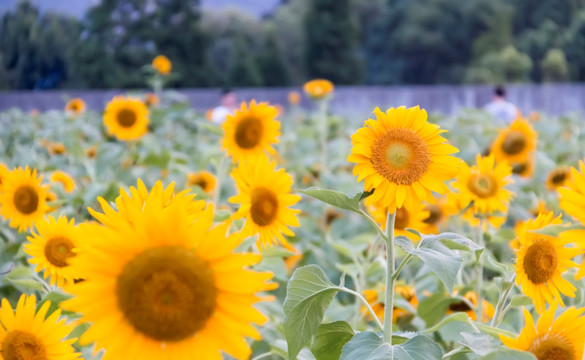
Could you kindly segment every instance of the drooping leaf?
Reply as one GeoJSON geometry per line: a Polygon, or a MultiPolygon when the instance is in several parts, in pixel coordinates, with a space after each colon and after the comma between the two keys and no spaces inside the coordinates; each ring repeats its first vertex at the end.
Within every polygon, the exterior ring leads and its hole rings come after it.
{"type": "Polygon", "coordinates": [[[354,335],[354,331],[348,323],[344,321],[339,321],[326,324],[321,324],[317,330],[311,349],[317,360],[335,360],[339,359],[343,347],[354,335]]]}
{"type": "Polygon", "coordinates": [[[442,358],[442,350],[437,344],[427,337],[422,335],[415,336],[403,344],[391,346],[390,344],[386,343],[377,335],[371,332],[363,332],[356,335],[344,346],[341,356],[338,360],[415,360],[438,359],[442,358]]]}
{"type": "Polygon", "coordinates": [[[353,195],[340,192],[335,190],[314,188],[310,188],[302,190],[295,190],[297,191],[326,203],[342,209],[360,213],[359,202],[369,195],[369,193],[361,192],[353,195]]]}

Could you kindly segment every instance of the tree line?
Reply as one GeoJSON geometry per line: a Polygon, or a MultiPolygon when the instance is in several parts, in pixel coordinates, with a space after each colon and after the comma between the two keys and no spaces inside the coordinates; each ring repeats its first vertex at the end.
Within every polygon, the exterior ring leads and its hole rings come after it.
{"type": "Polygon", "coordinates": [[[146,85],[145,68],[156,55],[164,54],[174,63],[170,86],[178,87],[226,87],[298,85],[309,79],[323,77],[339,84],[435,84],[585,81],[585,0],[283,0],[275,11],[259,19],[244,12],[231,9],[209,12],[201,10],[199,0],[102,0],[88,11],[83,20],[48,12],[43,14],[27,0],[22,0],[14,11],[5,13],[0,20],[0,89],[95,88],[140,88],[146,85]]]}

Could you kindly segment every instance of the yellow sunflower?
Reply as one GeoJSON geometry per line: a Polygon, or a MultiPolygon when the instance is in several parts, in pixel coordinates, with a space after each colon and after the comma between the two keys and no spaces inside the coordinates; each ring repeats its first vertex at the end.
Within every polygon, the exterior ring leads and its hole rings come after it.
{"type": "Polygon", "coordinates": [[[576,168],[571,168],[571,180],[566,185],[566,187],[559,188],[558,190],[560,197],[560,205],[563,210],[570,215],[578,220],[583,224],[585,224],[585,162],[581,161],[579,165],[580,172],[576,168]]]}
{"type": "Polygon", "coordinates": [[[423,220],[425,226],[419,230],[424,234],[439,234],[439,226],[443,223],[447,221],[449,217],[458,213],[460,211],[454,212],[452,211],[453,207],[448,205],[448,201],[446,196],[442,196],[437,198],[435,204],[425,204],[424,211],[429,212],[428,217],[423,220]]]}
{"type": "Polygon", "coordinates": [[[0,163],[0,189],[3,182],[3,180],[7,173],[10,171],[6,165],[2,163],[0,163]]]}
{"type": "MultiPolygon", "coordinates": [[[[465,301],[461,300],[460,302],[451,303],[447,311],[447,314],[458,312],[465,312],[469,316],[471,320],[476,321],[477,319],[477,314],[475,309],[478,304],[478,298],[477,293],[472,291],[468,291],[463,297],[467,300],[465,301]]],[[[482,321],[487,322],[494,316],[495,310],[492,304],[487,301],[488,300],[482,299],[482,321]]],[[[455,291],[454,294],[457,295],[458,291],[455,291]]]]}
{"type": "MultiPolygon", "coordinates": [[[[422,234],[422,229],[428,229],[427,225],[424,221],[430,217],[430,211],[426,210],[425,206],[421,202],[416,202],[410,207],[403,207],[396,210],[396,214],[394,230],[395,236],[405,236],[414,241],[418,241],[421,239],[418,236],[406,230],[407,229],[414,229],[420,231],[422,234]]],[[[379,203],[376,203],[371,196],[365,199],[364,202],[366,209],[383,230],[386,230],[386,224],[387,220],[388,208],[383,206],[379,203]]]]}
{"type": "Polygon", "coordinates": [[[546,203],[542,200],[538,200],[538,202],[535,208],[531,209],[531,215],[536,218],[540,213],[547,213],[551,210],[549,210],[546,203]]]}
{"type": "Polygon", "coordinates": [[[159,104],[160,100],[158,96],[152,93],[146,93],[144,97],[144,102],[147,107],[151,107],[156,105],[159,104]]]}
{"type": "MultiPolygon", "coordinates": [[[[383,321],[385,308],[385,303],[380,300],[379,294],[384,294],[384,288],[383,286],[380,290],[372,289],[368,289],[363,291],[364,296],[374,311],[374,312],[378,318],[383,321]]],[[[395,285],[395,294],[405,300],[414,308],[418,307],[419,301],[414,287],[409,285],[395,285]]],[[[412,316],[410,310],[401,308],[395,305],[393,311],[393,323],[395,323],[402,318],[412,316]]],[[[371,319],[371,315],[367,309],[363,306],[362,311],[366,316],[366,318],[371,319]]]]}
{"type": "Polygon", "coordinates": [[[217,183],[215,176],[211,172],[207,171],[199,171],[201,172],[187,174],[187,186],[199,186],[204,192],[208,193],[212,193],[216,186],[216,181],[217,183]]]}
{"type": "Polygon", "coordinates": [[[555,306],[557,305],[564,306],[561,294],[574,298],[576,288],[561,275],[569,269],[578,266],[571,259],[582,252],[582,249],[564,247],[570,243],[568,238],[556,237],[535,233],[531,230],[537,230],[549,225],[562,225],[561,215],[555,218],[553,212],[548,213],[541,214],[534,220],[530,219],[518,229],[517,237],[518,245],[516,267],[516,284],[520,286],[523,293],[533,300],[537,312],[542,313],[545,309],[545,303],[555,306]]]}
{"type": "Polygon", "coordinates": [[[571,168],[567,166],[562,166],[550,172],[547,178],[546,183],[547,189],[550,191],[556,191],[557,188],[566,186],[570,183],[572,179],[572,175],[571,168]]]}
{"type": "Polygon", "coordinates": [[[95,158],[95,157],[97,153],[97,146],[91,146],[85,150],[85,153],[88,158],[95,158]]]}
{"type": "Polygon", "coordinates": [[[44,271],[44,278],[47,279],[50,275],[50,281],[51,285],[56,284],[61,287],[66,284],[71,284],[76,277],[74,272],[69,264],[69,260],[76,255],[74,251],[79,241],[79,231],[73,219],[69,220],[65,217],[60,217],[56,220],[51,215],[42,221],[38,221],[35,225],[37,232],[28,237],[29,243],[24,245],[24,252],[31,256],[29,263],[36,266],[35,271],[37,272],[44,271]]]}
{"type": "Polygon", "coordinates": [[[462,203],[466,205],[473,201],[473,213],[476,214],[488,215],[495,212],[506,212],[513,193],[506,189],[505,186],[513,182],[510,178],[511,172],[511,167],[505,162],[496,163],[493,155],[484,157],[478,154],[476,160],[477,164],[472,167],[465,165],[462,166],[457,180],[453,183],[453,187],[459,190],[462,203]]]}
{"type": "Polygon", "coordinates": [[[103,118],[104,124],[110,135],[114,135],[120,140],[134,140],[143,136],[148,131],[149,117],[149,113],[147,107],[141,100],[133,98],[129,98],[122,96],[115,97],[107,104],[103,118]]]}
{"type": "Polygon", "coordinates": [[[10,219],[9,226],[17,229],[21,232],[32,226],[37,221],[43,218],[48,209],[46,202],[47,185],[41,185],[42,175],[37,177],[37,170],[32,170],[27,167],[25,169],[17,168],[5,174],[2,185],[2,192],[0,192],[0,214],[6,219],[10,219]]]}
{"type": "Polygon", "coordinates": [[[530,178],[533,176],[534,172],[534,159],[533,157],[529,157],[528,159],[523,162],[519,163],[516,163],[512,164],[512,173],[519,176],[523,178],[530,178]]]}
{"type": "Polygon", "coordinates": [[[288,101],[291,105],[297,105],[299,104],[301,100],[301,96],[299,92],[295,91],[290,91],[292,92],[289,92],[287,97],[288,101]]]}
{"type": "Polygon", "coordinates": [[[152,66],[156,71],[162,75],[166,75],[169,74],[172,68],[172,64],[171,62],[166,56],[162,55],[159,55],[154,58],[152,62],[152,66]]]}
{"type": "Polygon", "coordinates": [[[265,155],[266,152],[274,155],[275,151],[271,145],[278,143],[280,134],[280,122],[274,119],[277,115],[277,109],[267,103],[257,103],[254,99],[248,105],[243,101],[241,108],[232,115],[228,115],[226,120],[222,125],[225,134],[222,143],[222,147],[235,161],[244,160],[251,160],[265,155]]]}
{"type": "Polygon", "coordinates": [[[518,118],[511,124],[507,127],[501,130],[498,136],[495,140],[492,147],[492,152],[498,162],[506,160],[509,164],[525,163],[534,151],[535,151],[537,142],[537,134],[530,123],[522,118],[518,118]]]}
{"type": "Polygon", "coordinates": [[[542,314],[535,325],[533,318],[528,310],[523,309],[525,322],[525,325],[521,332],[516,339],[502,335],[500,335],[500,340],[509,348],[530,352],[535,355],[538,360],[582,360],[585,341],[583,334],[585,331],[585,319],[582,315],[585,310],[585,308],[577,309],[573,307],[569,308],[560,315],[554,320],[556,307],[552,307],[542,314]]]}
{"type": "Polygon", "coordinates": [[[48,151],[50,155],[61,155],[65,154],[67,150],[64,144],[59,142],[60,143],[52,143],[48,142],[46,146],[48,151]]]}
{"type": "Polygon", "coordinates": [[[62,311],[58,309],[46,317],[52,302],[46,301],[36,312],[36,299],[34,295],[29,296],[22,294],[14,311],[7,299],[2,299],[0,310],[0,359],[7,360],[72,360],[80,358],[81,354],[76,353],[72,345],[77,339],[66,339],[73,328],[65,324],[65,319],[58,320],[62,311]]]}
{"type": "Polygon", "coordinates": [[[75,187],[75,181],[70,175],[63,171],[58,170],[53,172],[50,178],[51,182],[56,183],[60,183],[68,194],[74,191],[75,187]]]}
{"type": "Polygon", "coordinates": [[[376,202],[381,202],[388,207],[391,213],[405,205],[411,208],[418,202],[433,202],[433,191],[442,194],[448,192],[448,187],[443,183],[453,177],[462,161],[450,155],[458,151],[455,147],[447,144],[438,125],[427,123],[427,112],[417,107],[407,108],[390,108],[385,114],[376,107],[375,112],[377,120],[369,119],[352,137],[353,149],[347,161],[356,163],[352,174],[358,177],[358,182],[364,180],[365,191],[375,190],[371,197],[376,202]]]}
{"type": "Polygon", "coordinates": [[[260,235],[257,244],[259,248],[263,246],[270,246],[278,241],[286,247],[288,243],[283,235],[294,236],[294,232],[290,230],[289,226],[295,227],[300,225],[297,216],[300,210],[289,208],[300,201],[300,196],[291,193],[293,178],[282,169],[276,170],[276,163],[270,163],[264,156],[253,163],[240,164],[231,174],[235,181],[239,194],[230,198],[229,203],[241,204],[239,210],[234,214],[235,218],[246,218],[245,224],[242,230],[245,236],[260,235]]]}
{"type": "Polygon", "coordinates": [[[248,359],[251,351],[244,337],[259,339],[261,335],[251,323],[262,324],[268,319],[252,305],[269,298],[260,297],[257,293],[275,288],[276,284],[269,282],[273,274],[252,271],[245,268],[261,261],[261,254],[233,253],[245,237],[240,233],[228,235],[228,223],[213,226],[214,209],[185,192],[173,194],[173,185],[164,189],[160,181],[146,194],[139,188],[130,188],[130,195],[123,191],[116,201],[118,212],[100,198],[104,214],[90,209],[91,214],[102,224],[80,224],[83,240],[79,245],[78,255],[71,259],[72,266],[85,281],[68,288],[74,297],[64,302],[63,307],[83,314],[81,320],[92,324],[83,337],[84,342],[96,341],[97,349],[107,349],[104,359],[136,359],[147,360],[170,359],[180,360],[193,358],[221,360],[223,352],[236,359],[248,359]]]}
{"type": "Polygon", "coordinates": [[[75,115],[83,113],[85,111],[86,105],[84,101],[80,98],[73,98],[67,102],[66,107],[65,105],[65,110],[75,115]]]}
{"type": "Polygon", "coordinates": [[[332,93],[334,89],[334,85],[331,81],[324,79],[316,79],[309,81],[304,84],[303,89],[311,98],[316,99],[321,99],[332,93]]]}

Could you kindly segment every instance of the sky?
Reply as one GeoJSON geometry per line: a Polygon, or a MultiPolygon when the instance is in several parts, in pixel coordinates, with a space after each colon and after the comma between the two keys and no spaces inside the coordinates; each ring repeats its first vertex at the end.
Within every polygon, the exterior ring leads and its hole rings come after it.
{"type": "MultiPolygon", "coordinates": [[[[212,10],[221,9],[227,7],[236,7],[249,12],[255,16],[259,17],[266,13],[271,11],[277,7],[279,0],[201,0],[202,8],[212,10]]],[[[53,11],[68,14],[79,18],[83,17],[86,10],[100,0],[32,0],[43,11],[53,11]]],[[[0,13],[4,13],[5,11],[15,9],[19,0],[0,0],[0,13]]]]}

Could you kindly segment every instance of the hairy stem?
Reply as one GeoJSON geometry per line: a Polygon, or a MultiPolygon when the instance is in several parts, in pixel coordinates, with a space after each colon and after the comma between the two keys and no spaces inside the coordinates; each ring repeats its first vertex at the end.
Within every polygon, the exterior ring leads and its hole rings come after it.
{"type": "Polygon", "coordinates": [[[394,228],[396,215],[396,211],[392,214],[388,213],[386,227],[386,245],[387,263],[385,296],[384,319],[384,341],[392,345],[392,326],[394,298],[394,284],[395,280],[394,273],[395,268],[394,247],[394,228]]]}

